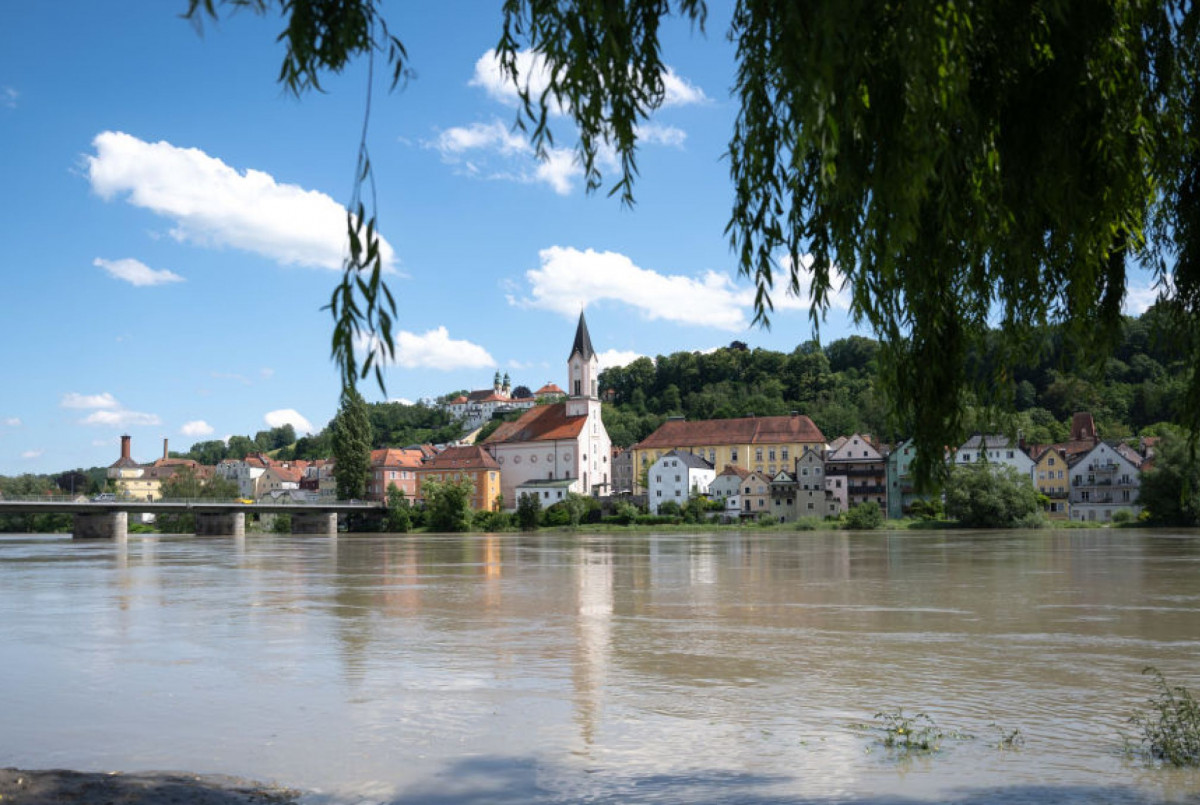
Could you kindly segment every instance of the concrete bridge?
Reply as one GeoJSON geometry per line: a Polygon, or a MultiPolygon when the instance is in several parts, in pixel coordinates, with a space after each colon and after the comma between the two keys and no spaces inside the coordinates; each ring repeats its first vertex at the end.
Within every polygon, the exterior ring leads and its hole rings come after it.
{"type": "Polygon", "coordinates": [[[122,539],[128,536],[128,513],[193,513],[196,517],[196,535],[244,536],[245,532],[245,518],[247,514],[290,514],[293,534],[336,534],[338,514],[365,513],[382,510],[384,504],[371,501],[337,501],[326,503],[294,503],[222,501],[200,499],[147,501],[115,500],[81,500],[77,498],[49,497],[24,499],[0,499],[0,514],[18,514],[37,513],[70,514],[74,517],[73,537],[77,539],[122,539]]]}

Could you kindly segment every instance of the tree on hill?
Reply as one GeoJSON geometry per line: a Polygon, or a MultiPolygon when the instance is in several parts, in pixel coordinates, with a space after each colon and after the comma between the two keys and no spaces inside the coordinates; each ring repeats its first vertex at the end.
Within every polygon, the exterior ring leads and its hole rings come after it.
{"type": "Polygon", "coordinates": [[[332,424],[332,448],[335,465],[335,475],[338,498],[344,500],[364,498],[370,473],[370,461],[372,434],[366,403],[356,389],[350,388],[343,392],[339,411],[332,424]]]}
{"type": "MultiPolygon", "coordinates": [[[[1164,281],[1168,325],[1189,354],[1180,416],[1196,430],[1200,417],[1200,213],[1200,6],[1193,0],[1021,4],[981,0],[970,4],[860,4],[849,14],[844,4],[736,3],[727,34],[736,47],[738,64],[733,90],[739,109],[727,152],[734,191],[728,230],[741,272],[755,283],[756,322],[769,324],[778,287],[809,292],[814,327],[845,286],[853,317],[878,335],[880,380],[894,421],[911,429],[918,452],[914,471],[921,480],[943,475],[942,449],[962,437],[969,388],[982,398],[1046,346],[1033,335],[1044,323],[1062,323],[1084,357],[1111,351],[1119,328],[1129,266],[1146,265],[1164,281]],[[998,316],[1001,360],[990,375],[974,371],[970,358],[998,316]]],[[[708,10],[703,0],[657,0],[544,2],[508,0],[497,50],[502,69],[521,91],[517,122],[542,155],[552,142],[551,119],[561,111],[577,128],[577,155],[590,191],[603,186],[599,155],[611,152],[619,166],[608,191],[632,205],[639,132],[667,97],[660,22],[675,14],[703,32],[708,10]],[[526,49],[540,55],[548,85],[539,87],[517,73],[526,49]]],[[[186,17],[217,16],[216,7],[279,9],[286,18],[281,83],[295,94],[320,86],[322,74],[339,71],[355,56],[386,52],[395,84],[408,71],[408,53],[383,20],[379,0],[190,0],[186,17]]],[[[354,335],[378,333],[387,350],[395,304],[381,280],[374,223],[358,201],[361,184],[370,174],[364,141],[348,224],[351,257],[332,299],[334,356],[347,388],[372,368],[374,353],[358,367],[354,335]]]]}

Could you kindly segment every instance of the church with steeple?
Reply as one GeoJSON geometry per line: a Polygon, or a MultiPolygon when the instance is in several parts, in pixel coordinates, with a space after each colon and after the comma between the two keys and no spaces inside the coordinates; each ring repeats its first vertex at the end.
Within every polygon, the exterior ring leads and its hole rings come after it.
{"type": "Polygon", "coordinates": [[[601,419],[601,405],[598,392],[599,360],[592,345],[585,318],[581,312],[568,360],[567,400],[560,402],[535,406],[515,421],[502,425],[483,444],[500,466],[504,509],[515,510],[520,494],[537,494],[544,508],[565,498],[569,492],[591,495],[607,495],[612,487],[611,442],[601,419]]]}

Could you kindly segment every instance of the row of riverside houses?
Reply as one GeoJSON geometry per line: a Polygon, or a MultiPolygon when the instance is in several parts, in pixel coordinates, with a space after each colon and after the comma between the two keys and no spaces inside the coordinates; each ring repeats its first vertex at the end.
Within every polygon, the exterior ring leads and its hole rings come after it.
{"type": "MultiPolygon", "coordinates": [[[[637,467],[645,473],[645,489],[650,510],[657,513],[661,505],[669,500],[681,505],[696,495],[724,501],[726,519],[770,517],[785,522],[808,516],[831,517],[862,503],[876,503],[890,519],[903,518],[918,498],[909,469],[916,454],[909,439],[890,448],[861,433],[826,443],[822,434],[806,416],[786,416],[689,422],[674,418],[614,460],[623,484],[637,467]]],[[[1141,472],[1153,465],[1154,439],[1143,439],[1138,450],[1123,442],[1101,441],[1090,413],[1075,414],[1069,441],[1054,445],[1028,446],[1002,435],[975,435],[958,448],[947,451],[947,461],[960,465],[983,461],[1015,467],[1047,499],[1046,512],[1051,519],[1110,522],[1121,510],[1137,517],[1141,472]]],[[[642,491],[636,480],[619,491],[642,491]]]]}

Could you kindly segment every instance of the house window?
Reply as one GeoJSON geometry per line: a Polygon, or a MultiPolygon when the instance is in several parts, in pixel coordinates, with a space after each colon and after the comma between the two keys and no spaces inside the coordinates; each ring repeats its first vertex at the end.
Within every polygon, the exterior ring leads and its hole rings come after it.
{"type": "Polygon", "coordinates": [[[755,460],[761,462],[763,459],[763,451],[761,447],[755,449],[755,460]]]}
{"type": "Polygon", "coordinates": [[[1050,466],[1054,466],[1055,464],[1055,460],[1052,456],[1048,461],[1048,465],[1050,466]]]}
{"type": "Polygon", "coordinates": [[[786,462],[789,458],[789,448],[784,446],[781,450],[781,459],[786,462]]]}
{"type": "Polygon", "coordinates": [[[675,497],[677,497],[677,498],[681,496],[681,491],[677,489],[676,491],[675,489],[675,497]]]}
{"type": "Polygon", "coordinates": [[[731,448],[731,461],[735,463],[738,459],[738,452],[737,448],[731,448]]]}
{"type": "Polygon", "coordinates": [[[768,457],[770,461],[776,461],[776,448],[769,448],[768,453],[768,457]]]}

